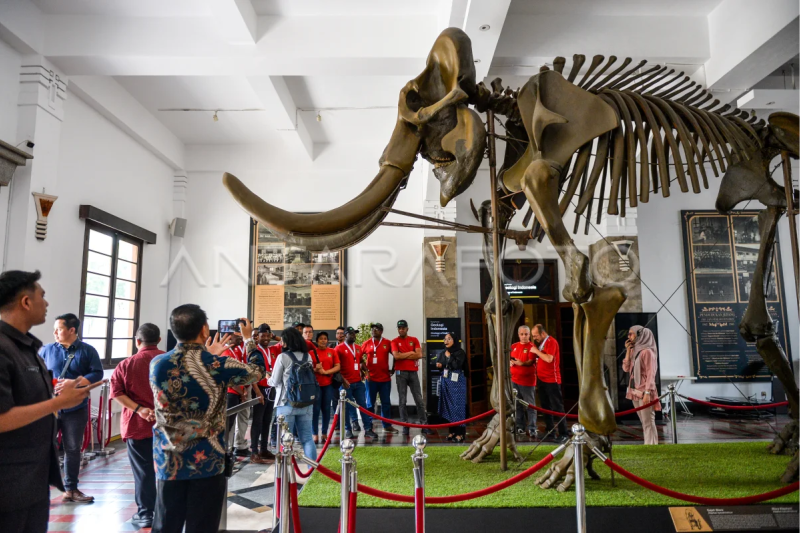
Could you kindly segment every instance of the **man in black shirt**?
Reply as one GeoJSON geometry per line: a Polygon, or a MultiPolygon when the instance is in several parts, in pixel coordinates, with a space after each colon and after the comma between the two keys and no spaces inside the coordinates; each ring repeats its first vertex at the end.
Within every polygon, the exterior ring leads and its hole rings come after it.
{"type": "Polygon", "coordinates": [[[44,291],[38,283],[40,272],[7,271],[0,274],[0,530],[4,533],[43,533],[47,531],[49,515],[49,485],[64,491],[55,446],[56,411],[80,404],[94,386],[79,387],[77,380],[66,380],[58,384],[59,396],[53,397],[52,379],[37,352],[43,343],[28,332],[32,326],[44,323],[48,304],[44,297],[44,291]]]}

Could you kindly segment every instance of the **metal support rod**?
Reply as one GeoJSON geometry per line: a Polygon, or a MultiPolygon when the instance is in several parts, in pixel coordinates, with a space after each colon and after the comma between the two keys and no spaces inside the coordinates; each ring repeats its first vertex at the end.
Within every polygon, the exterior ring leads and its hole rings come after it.
{"type": "Polygon", "coordinates": [[[292,472],[291,461],[291,456],[293,451],[294,437],[291,431],[284,431],[281,441],[281,466],[282,470],[281,481],[280,515],[280,533],[289,533],[291,517],[289,504],[290,500],[289,487],[292,472]]]}
{"type": "Polygon", "coordinates": [[[340,459],[341,467],[341,490],[340,513],[340,525],[339,529],[340,533],[347,533],[349,521],[349,498],[350,492],[351,470],[353,460],[352,455],[355,445],[351,439],[344,439],[341,443],[342,458],[340,459]]]}
{"type": "Polygon", "coordinates": [[[339,434],[340,443],[344,443],[346,428],[346,407],[345,403],[346,397],[346,391],[342,389],[339,392],[339,403],[338,407],[339,415],[339,434]]]}
{"type": "Polygon", "coordinates": [[[500,238],[498,229],[499,212],[496,169],[496,148],[494,122],[494,113],[491,109],[487,113],[489,171],[491,195],[492,235],[493,263],[494,261],[493,282],[495,294],[495,328],[497,364],[495,370],[498,382],[499,403],[498,412],[500,419],[499,437],[500,451],[500,462],[501,470],[507,470],[507,433],[505,383],[506,369],[502,363],[504,351],[503,341],[502,298],[503,287],[500,274],[500,238]]]}
{"type": "MultiPolygon", "coordinates": [[[[513,413],[515,422],[519,418],[518,415],[519,403],[520,401],[518,397],[518,393],[517,389],[512,386],[513,404],[513,413]]],[[[516,432],[512,432],[512,438],[516,440],[515,435],[516,432]]],[[[528,409],[528,405],[526,405],[524,409],[528,409]]],[[[531,413],[527,413],[528,416],[531,416],[531,413]]]]}
{"type": "Polygon", "coordinates": [[[585,428],[580,424],[576,424],[572,426],[573,437],[572,441],[574,448],[573,465],[575,477],[576,505],[577,533],[586,533],[585,484],[584,473],[583,450],[583,446],[586,442],[585,435],[585,428]]]}
{"type": "Polygon", "coordinates": [[[783,165],[784,185],[787,204],[787,215],[790,231],[790,235],[791,247],[798,309],[800,312],[800,251],[798,248],[797,223],[796,225],[797,208],[794,204],[794,196],[789,155],[787,151],[782,151],[781,154],[783,165]]]}
{"type": "Polygon", "coordinates": [[[671,383],[668,387],[669,391],[670,413],[672,432],[672,444],[678,444],[677,429],[677,424],[676,397],[676,391],[674,383],[671,383]]]}
{"type": "Polygon", "coordinates": [[[415,453],[411,456],[414,466],[413,470],[415,483],[415,513],[416,533],[425,533],[426,526],[425,517],[425,489],[424,460],[428,457],[424,452],[425,448],[427,444],[427,440],[424,435],[418,434],[412,441],[412,445],[415,449],[415,453]]]}
{"type": "Polygon", "coordinates": [[[428,229],[444,231],[460,231],[468,233],[488,233],[491,231],[487,229],[483,231],[468,229],[459,227],[455,227],[440,225],[411,224],[407,223],[382,222],[382,226],[411,228],[418,229],[428,229]]]}

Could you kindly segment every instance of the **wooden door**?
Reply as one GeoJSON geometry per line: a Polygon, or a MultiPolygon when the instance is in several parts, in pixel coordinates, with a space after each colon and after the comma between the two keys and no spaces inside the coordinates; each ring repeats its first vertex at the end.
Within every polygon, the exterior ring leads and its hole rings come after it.
{"type": "Polygon", "coordinates": [[[488,351],[488,336],[483,304],[475,303],[465,303],[464,313],[465,321],[464,347],[467,354],[468,386],[468,402],[469,416],[474,416],[489,411],[489,385],[488,374],[491,363],[488,351]]]}

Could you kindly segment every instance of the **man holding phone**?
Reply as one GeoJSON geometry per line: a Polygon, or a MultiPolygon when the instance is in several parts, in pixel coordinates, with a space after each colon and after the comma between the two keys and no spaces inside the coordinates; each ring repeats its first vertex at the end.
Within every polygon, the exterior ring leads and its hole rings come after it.
{"type": "MultiPolygon", "coordinates": [[[[81,323],[77,316],[71,313],[67,313],[56,318],[54,326],[54,342],[43,347],[40,355],[55,378],[62,379],[75,379],[81,387],[98,382],[103,378],[103,369],[97,350],[91,345],[80,340],[78,333],[81,323]]],[[[75,407],[62,410],[59,414],[59,423],[64,451],[64,478],[66,493],[63,498],[63,502],[92,503],[95,499],[78,490],[78,481],[81,459],[81,450],[85,431],[89,418],[88,397],[81,404],[75,407]]]]}
{"type": "Polygon", "coordinates": [[[43,343],[28,332],[32,327],[45,322],[48,303],[44,297],[45,292],[39,283],[40,272],[7,271],[0,274],[0,521],[4,533],[44,533],[48,530],[50,495],[49,485],[64,491],[58,461],[55,438],[56,412],[80,405],[89,394],[90,390],[102,382],[86,387],[79,387],[78,380],[65,380],[60,383],[59,396],[53,397],[52,378],[37,352],[43,343]]]}

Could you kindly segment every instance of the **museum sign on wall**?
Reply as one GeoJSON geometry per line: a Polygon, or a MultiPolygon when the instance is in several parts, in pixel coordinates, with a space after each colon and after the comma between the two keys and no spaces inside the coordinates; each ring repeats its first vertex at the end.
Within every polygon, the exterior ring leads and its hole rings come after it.
{"type": "Polygon", "coordinates": [[[295,321],[313,325],[316,331],[325,330],[332,332],[343,323],[345,301],[343,280],[345,251],[313,253],[301,248],[285,244],[264,227],[254,221],[251,234],[250,310],[255,324],[267,323],[275,330],[290,327],[295,321]]]}
{"type": "MultiPolygon", "coordinates": [[[[684,250],[692,350],[693,370],[699,381],[740,381],[769,380],[771,375],[756,349],[755,343],[748,343],[740,336],[738,328],[748,304],[760,243],[757,211],[735,211],[726,216],[710,210],[681,212],[684,243],[684,250]]],[[[776,246],[767,295],[767,307],[773,319],[779,340],[785,352],[789,352],[788,335],[785,322],[786,312],[779,252],[776,246]]]]}

